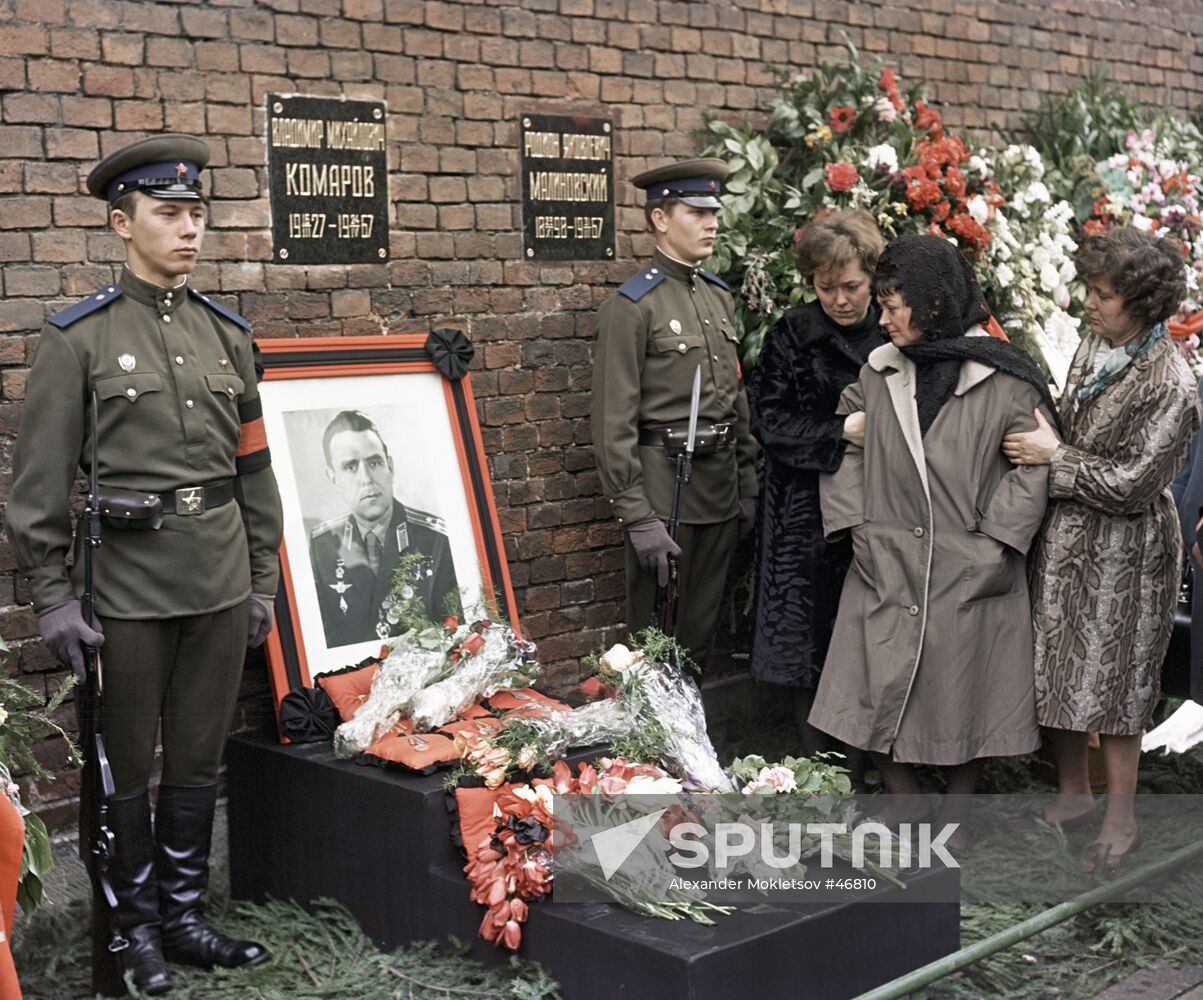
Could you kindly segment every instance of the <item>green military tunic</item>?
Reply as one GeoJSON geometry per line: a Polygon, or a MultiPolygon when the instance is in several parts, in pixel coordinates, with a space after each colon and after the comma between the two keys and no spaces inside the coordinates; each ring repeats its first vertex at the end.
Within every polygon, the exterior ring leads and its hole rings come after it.
{"type": "MultiPolygon", "coordinates": [[[[749,428],[748,406],[741,379],[732,299],[724,283],[713,275],[675,260],[656,249],[652,263],[623,285],[601,307],[594,362],[592,432],[601,487],[623,527],[650,516],[670,517],[676,468],[662,445],[639,445],[640,430],[687,426],[694,371],[702,366],[699,427],[730,424],[728,441],[713,452],[695,456],[691,480],[683,491],[680,509],[682,557],[681,616],[678,637],[699,653],[712,632],[736,535],[734,525],[739,499],[758,495],[755,467],[756,445],[749,428]]],[[[638,629],[649,622],[655,581],[639,571],[628,541],[628,626],[638,629]]]]}
{"type": "Polygon", "coordinates": [[[91,390],[98,395],[98,481],[105,486],[161,493],[235,478],[235,501],[192,516],[167,515],[158,531],[105,531],[94,562],[98,615],[124,619],[159,619],[216,612],[247,600],[251,592],[274,595],[278,580],[278,548],[282,526],[280,499],[265,447],[248,446],[242,429],[262,427],[251,340],[244,321],[183,285],[168,290],[142,280],[125,268],[118,282],[51,321],[43,330],[28,381],[24,417],[14,456],[14,480],[6,517],[19,569],[27,578],[38,611],[77,597],[82,589],[82,560],[77,549],[72,579],[63,563],[73,535],[68,500],[79,468],[90,469],[91,390]]]}

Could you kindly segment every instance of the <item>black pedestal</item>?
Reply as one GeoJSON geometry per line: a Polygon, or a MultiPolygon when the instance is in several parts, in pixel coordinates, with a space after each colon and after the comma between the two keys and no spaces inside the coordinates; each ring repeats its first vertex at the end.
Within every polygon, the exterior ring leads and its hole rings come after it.
{"type": "MultiPolygon", "coordinates": [[[[235,897],[262,900],[269,897],[305,902],[324,896],[338,900],[354,914],[367,935],[384,947],[453,934],[475,943],[475,954],[489,962],[505,954],[475,936],[485,909],[469,901],[461,858],[451,845],[442,774],[422,778],[336,760],[327,746],[281,746],[271,734],[239,734],[227,747],[231,891],[235,897]]],[[[959,910],[956,904],[892,903],[809,904],[790,907],[768,903],[744,906],[712,927],[642,917],[613,904],[540,903],[531,906],[520,953],[545,965],[561,984],[566,1000],[600,1000],[621,997],[655,1000],[725,1000],[737,996],[823,1000],[852,997],[959,947],[959,910]]],[[[955,873],[930,872],[923,879],[955,879],[955,873]]]]}

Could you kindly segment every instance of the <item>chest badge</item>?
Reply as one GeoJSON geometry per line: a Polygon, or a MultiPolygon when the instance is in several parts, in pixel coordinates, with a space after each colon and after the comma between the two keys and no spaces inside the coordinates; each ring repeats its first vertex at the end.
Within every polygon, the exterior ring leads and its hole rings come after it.
{"type": "Polygon", "coordinates": [[[670,330],[675,334],[680,334],[682,330],[682,326],[679,320],[675,319],[672,319],[669,324],[670,330]]]}
{"type": "Polygon", "coordinates": [[[136,360],[134,354],[124,353],[119,356],[118,363],[122,370],[128,373],[133,372],[136,366],[136,360]]]}

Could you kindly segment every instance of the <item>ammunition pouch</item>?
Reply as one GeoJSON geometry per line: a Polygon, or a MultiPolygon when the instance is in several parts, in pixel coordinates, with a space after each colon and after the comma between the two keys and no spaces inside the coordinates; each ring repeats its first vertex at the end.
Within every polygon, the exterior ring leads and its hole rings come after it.
{"type": "Polygon", "coordinates": [[[156,530],[161,526],[163,518],[163,504],[159,494],[100,486],[97,491],[97,501],[102,522],[108,527],[119,530],[156,530]]]}

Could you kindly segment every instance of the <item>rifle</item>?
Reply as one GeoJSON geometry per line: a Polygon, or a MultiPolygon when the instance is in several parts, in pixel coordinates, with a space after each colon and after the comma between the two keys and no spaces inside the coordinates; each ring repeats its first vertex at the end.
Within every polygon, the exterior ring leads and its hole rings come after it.
{"type": "MultiPolygon", "coordinates": [[[[86,679],[77,692],[76,705],[81,744],[85,755],[80,791],[79,852],[90,878],[92,894],[91,919],[91,967],[93,992],[108,996],[127,996],[120,954],[129,944],[115,925],[117,899],[108,873],[116,852],[115,837],[108,824],[108,801],[115,793],[115,786],[105,746],[101,713],[103,701],[103,668],[99,649],[85,646],[86,679]]],[[[101,505],[99,499],[97,461],[98,410],[97,397],[94,390],[91,399],[91,463],[87,503],[85,508],[84,589],[81,599],[81,614],[92,628],[96,629],[93,552],[100,544],[101,505]]]]}
{"type": "MultiPolygon", "coordinates": [[[[672,503],[666,531],[675,543],[678,530],[682,491],[691,476],[700,400],[701,365],[697,365],[692,386],[688,430],[684,449],[675,457],[676,473],[672,503]]],[[[678,610],[679,597],[677,556],[669,555],[669,582],[662,588],[657,581],[653,613],[653,624],[666,635],[675,637],[679,618],[678,610]]]]}

